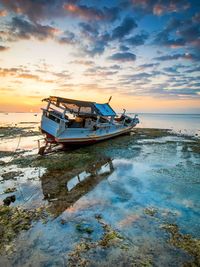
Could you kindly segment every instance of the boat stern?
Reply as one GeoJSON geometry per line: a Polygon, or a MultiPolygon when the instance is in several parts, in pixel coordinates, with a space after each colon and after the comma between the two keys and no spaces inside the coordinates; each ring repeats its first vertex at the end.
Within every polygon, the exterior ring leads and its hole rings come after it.
{"type": "Polygon", "coordinates": [[[42,133],[45,133],[48,139],[50,136],[51,138],[54,137],[54,141],[56,136],[56,135],[59,128],[59,123],[55,121],[54,121],[46,116],[46,114],[43,114],[42,116],[40,128],[42,133]]]}

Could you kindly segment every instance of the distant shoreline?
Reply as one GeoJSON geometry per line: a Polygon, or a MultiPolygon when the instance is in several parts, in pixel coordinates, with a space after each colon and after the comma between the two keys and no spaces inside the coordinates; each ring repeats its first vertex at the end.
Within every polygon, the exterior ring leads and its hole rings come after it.
{"type": "MultiPolygon", "coordinates": [[[[127,111],[126,113],[131,114],[146,115],[182,115],[180,116],[187,115],[198,115],[199,117],[200,113],[158,113],[154,112],[156,113],[150,112],[131,112],[127,111]]],[[[14,113],[21,114],[42,114],[42,112],[8,112],[0,111],[0,114],[16,114],[14,113]]],[[[123,112],[118,112],[116,113],[120,114],[123,112]]]]}

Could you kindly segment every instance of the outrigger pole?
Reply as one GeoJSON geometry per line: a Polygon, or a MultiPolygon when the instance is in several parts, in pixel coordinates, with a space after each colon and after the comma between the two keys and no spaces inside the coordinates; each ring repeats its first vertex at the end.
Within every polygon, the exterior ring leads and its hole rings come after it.
{"type": "Polygon", "coordinates": [[[112,97],[111,95],[107,103],[108,104],[109,104],[112,98],[112,97]]]}

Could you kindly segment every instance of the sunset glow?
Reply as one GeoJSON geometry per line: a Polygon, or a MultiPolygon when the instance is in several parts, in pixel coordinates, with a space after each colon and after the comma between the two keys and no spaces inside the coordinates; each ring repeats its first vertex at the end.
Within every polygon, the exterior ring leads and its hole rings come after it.
{"type": "Polygon", "coordinates": [[[38,112],[43,105],[42,99],[51,95],[100,102],[106,102],[112,94],[111,104],[118,112],[125,108],[131,112],[200,113],[200,66],[199,62],[200,58],[200,10],[198,1],[148,0],[138,1],[134,0],[102,1],[83,1],[61,0],[56,1],[12,0],[0,0],[0,19],[1,23],[0,40],[0,75],[1,79],[0,90],[0,112],[38,112]]]}

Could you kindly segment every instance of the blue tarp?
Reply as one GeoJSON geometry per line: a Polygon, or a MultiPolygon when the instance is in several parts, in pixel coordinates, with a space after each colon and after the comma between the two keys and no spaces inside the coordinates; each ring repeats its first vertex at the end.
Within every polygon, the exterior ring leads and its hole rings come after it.
{"type": "Polygon", "coordinates": [[[102,116],[116,116],[116,114],[108,104],[97,104],[95,103],[94,105],[102,116]]]}

